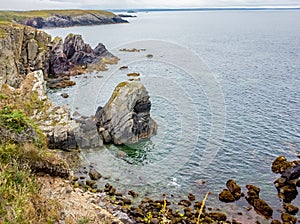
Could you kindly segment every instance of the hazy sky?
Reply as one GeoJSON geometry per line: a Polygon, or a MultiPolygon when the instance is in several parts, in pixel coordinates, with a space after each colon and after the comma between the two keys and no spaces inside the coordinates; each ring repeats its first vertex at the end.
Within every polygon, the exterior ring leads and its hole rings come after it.
{"type": "Polygon", "coordinates": [[[80,8],[85,9],[89,8],[94,9],[117,9],[128,8],[126,9],[135,8],[171,8],[194,7],[241,7],[239,6],[248,7],[254,7],[273,6],[277,7],[281,6],[286,7],[300,7],[300,0],[266,0],[262,1],[256,0],[0,0],[0,8],[3,10],[25,10],[29,9],[70,8],[80,8]]]}

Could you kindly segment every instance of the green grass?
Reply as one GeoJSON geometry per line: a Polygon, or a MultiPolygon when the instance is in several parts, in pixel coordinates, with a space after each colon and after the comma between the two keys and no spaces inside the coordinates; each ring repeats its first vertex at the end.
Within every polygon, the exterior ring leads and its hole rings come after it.
{"type": "Polygon", "coordinates": [[[0,20],[7,21],[18,21],[26,19],[34,18],[38,17],[45,18],[55,14],[67,16],[78,16],[88,14],[94,14],[100,16],[114,17],[115,15],[114,13],[102,10],[34,10],[32,11],[0,11],[0,20]]]}

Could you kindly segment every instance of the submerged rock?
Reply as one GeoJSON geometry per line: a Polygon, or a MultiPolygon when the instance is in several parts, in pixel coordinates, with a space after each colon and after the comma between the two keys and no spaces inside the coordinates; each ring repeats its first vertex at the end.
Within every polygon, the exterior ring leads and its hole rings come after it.
{"type": "Polygon", "coordinates": [[[97,126],[99,134],[105,143],[113,143],[117,145],[137,143],[139,140],[151,137],[157,130],[157,124],[150,116],[151,103],[149,99],[150,98],[146,89],[140,82],[121,82],[115,89],[111,97],[107,103],[103,108],[98,108],[95,116],[97,120],[97,126]]]}
{"type": "Polygon", "coordinates": [[[241,187],[237,185],[235,181],[231,179],[227,181],[226,185],[228,189],[235,199],[235,200],[239,200],[241,196],[242,192],[241,191],[241,187]]]}
{"type": "Polygon", "coordinates": [[[229,202],[234,202],[235,200],[235,198],[234,197],[228,189],[223,189],[223,190],[219,195],[219,199],[220,201],[228,203],[229,202]]]}
{"type": "Polygon", "coordinates": [[[249,204],[253,206],[257,212],[265,216],[266,217],[271,217],[273,213],[273,209],[263,200],[259,198],[259,194],[260,190],[259,188],[253,185],[246,185],[246,187],[248,190],[246,198],[249,204]]]}

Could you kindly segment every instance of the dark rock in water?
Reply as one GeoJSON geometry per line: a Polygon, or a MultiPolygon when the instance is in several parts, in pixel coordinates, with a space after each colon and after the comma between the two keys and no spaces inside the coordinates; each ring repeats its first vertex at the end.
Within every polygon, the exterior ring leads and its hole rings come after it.
{"type": "Polygon", "coordinates": [[[50,54],[50,72],[52,80],[48,84],[50,88],[60,88],[65,87],[69,85],[74,85],[75,82],[66,79],[66,77],[74,76],[83,73],[85,68],[91,65],[99,63],[105,58],[115,58],[105,47],[102,43],[98,44],[95,49],[92,49],[90,45],[85,43],[84,42],[81,35],[68,34],[64,41],[60,38],[57,37],[53,40],[52,47],[50,54]],[[57,84],[62,82],[64,84],[57,84]]]}
{"type": "Polygon", "coordinates": [[[195,195],[194,195],[190,193],[188,196],[188,197],[190,201],[194,201],[195,199],[195,195]]]}
{"type": "Polygon", "coordinates": [[[248,190],[247,194],[246,199],[250,205],[252,205],[255,209],[255,210],[261,214],[266,217],[271,217],[273,213],[273,209],[263,200],[259,198],[259,194],[260,190],[259,188],[253,185],[246,185],[246,187],[248,190]]]}
{"type": "Polygon", "coordinates": [[[282,223],[278,220],[272,220],[271,224],[280,224],[282,223]]]}
{"type": "Polygon", "coordinates": [[[286,213],[288,213],[292,215],[296,215],[296,214],[299,210],[299,208],[293,205],[288,203],[284,203],[283,205],[283,209],[284,209],[286,213]]]}
{"type": "Polygon", "coordinates": [[[283,173],[281,177],[284,178],[286,178],[287,181],[297,179],[300,177],[300,164],[299,164],[295,166],[294,166],[291,168],[286,169],[284,173],[283,173]]]}
{"type": "Polygon", "coordinates": [[[69,94],[67,93],[63,93],[60,95],[64,98],[68,98],[69,96],[69,94]]]}
{"type": "Polygon", "coordinates": [[[279,157],[275,159],[275,160],[272,164],[272,171],[275,173],[280,173],[280,174],[284,173],[287,169],[292,168],[294,164],[292,162],[288,162],[286,158],[283,156],[279,156],[279,157]]]}
{"type": "Polygon", "coordinates": [[[231,179],[227,181],[226,185],[228,189],[235,199],[236,200],[240,199],[242,191],[241,193],[241,187],[237,185],[235,181],[231,179]]]}
{"type": "Polygon", "coordinates": [[[187,200],[180,200],[178,204],[179,205],[181,205],[185,207],[189,207],[191,204],[191,202],[187,200]]]}
{"type": "Polygon", "coordinates": [[[232,220],[232,224],[243,224],[239,222],[234,219],[232,220]]]}
{"type": "Polygon", "coordinates": [[[209,213],[208,216],[212,219],[216,221],[226,221],[227,218],[225,213],[215,212],[211,212],[213,213],[209,213]]]}
{"type": "Polygon", "coordinates": [[[235,198],[234,197],[228,189],[223,189],[223,190],[219,195],[219,199],[220,201],[228,203],[229,202],[234,202],[235,200],[235,198]]]}
{"type": "Polygon", "coordinates": [[[278,196],[283,199],[283,200],[285,203],[289,203],[295,199],[297,197],[298,193],[297,189],[295,184],[286,184],[286,185],[278,189],[278,196]]]}
{"type": "Polygon", "coordinates": [[[150,116],[151,102],[150,102],[148,93],[143,85],[138,82],[121,82],[115,89],[107,104],[102,109],[98,109],[95,116],[97,120],[97,126],[99,134],[105,143],[113,143],[117,145],[137,143],[139,140],[151,137],[157,131],[157,124],[150,116]]]}
{"type": "Polygon", "coordinates": [[[297,219],[296,217],[291,215],[287,213],[282,213],[281,218],[284,224],[285,223],[295,224],[297,223],[297,219]]]}
{"type": "Polygon", "coordinates": [[[93,180],[97,180],[101,178],[102,176],[99,172],[94,169],[92,169],[89,171],[89,175],[92,181],[93,180]]]}
{"type": "Polygon", "coordinates": [[[138,193],[134,192],[136,191],[130,190],[129,189],[128,195],[130,195],[134,198],[138,197],[138,193]]]}
{"type": "Polygon", "coordinates": [[[128,68],[128,66],[122,66],[118,69],[121,70],[129,69],[128,68]]]}

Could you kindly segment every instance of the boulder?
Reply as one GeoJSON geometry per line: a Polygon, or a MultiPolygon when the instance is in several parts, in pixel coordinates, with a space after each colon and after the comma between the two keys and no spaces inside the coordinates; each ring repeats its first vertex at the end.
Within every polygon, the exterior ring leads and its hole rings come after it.
{"type": "Polygon", "coordinates": [[[271,217],[273,213],[273,209],[263,200],[260,197],[259,199],[259,195],[260,189],[259,188],[253,185],[246,185],[246,187],[248,190],[246,198],[249,204],[253,206],[257,212],[268,218],[269,217],[271,217]]]}
{"type": "Polygon", "coordinates": [[[237,184],[234,180],[230,179],[229,179],[226,184],[227,187],[231,194],[234,196],[235,200],[239,200],[241,196],[242,192],[241,191],[241,187],[237,185],[237,184]]]}
{"type": "Polygon", "coordinates": [[[151,103],[149,99],[150,98],[146,89],[140,82],[123,82],[118,84],[109,100],[103,108],[99,107],[95,115],[97,122],[97,127],[99,134],[104,141],[104,143],[113,143],[117,145],[137,143],[139,140],[151,137],[157,130],[157,124],[150,116],[151,103]]]}

